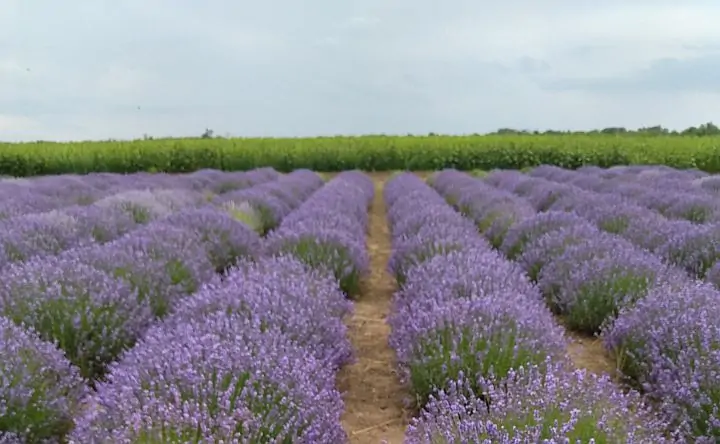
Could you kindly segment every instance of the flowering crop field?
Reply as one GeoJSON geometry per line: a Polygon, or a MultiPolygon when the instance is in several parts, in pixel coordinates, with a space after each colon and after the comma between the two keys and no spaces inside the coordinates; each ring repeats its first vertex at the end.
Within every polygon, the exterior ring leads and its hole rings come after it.
{"type": "Polygon", "coordinates": [[[270,167],[241,172],[201,170],[186,174],[100,173],[0,179],[0,443],[445,443],[715,443],[720,435],[720,178],[698,171],[655,166],[587,167],[575,170],[542,165],[527,172],[496,170],[474,175],[450,169],[431,173],[365,173],[355,170],[326,175],[301,169],[282,174],[270,167]]]}

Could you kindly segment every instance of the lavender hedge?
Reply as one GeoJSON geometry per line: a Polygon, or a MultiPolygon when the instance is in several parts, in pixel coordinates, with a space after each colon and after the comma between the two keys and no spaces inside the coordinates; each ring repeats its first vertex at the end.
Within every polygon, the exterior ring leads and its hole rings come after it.
{"type": "Polygon", "coordinates": [[[88,391],[84,381],[77,370],[52,343],[41,340],[33,331],[18,326],[7,318],[0,316],[0,398],[0,442],[16,443],[33,442],[55,442],[58,438],[66,435],[73,427],[73,419],[81,410],[82,402],[88,391]]]}
{"type": "Polygon", "coordinates": [[[257,229],[262,235],[278,227],[284,218],[303,203],[307,198],[324,184],[322,178],[315,172],[301,169],[280,177],[275,181],[263,183],[254,187],[227,193],[214,199],[215,203],[228,211],[234,217],[244,221],[256,218],[251,212],[257,212],[258,224],[257,229]]]}
{"type": "MultiPolygon", "coordinates": [[[[565,191],[546,208],[574,212],[604,231],[602,235],[585,226],[570,227],[551,232],[530,243],[520,260],[528,267],[540,262],[539,280],[546,293],[548,285],[561,293],[581,295],[584,304],[598,298],[588,297],[588,286],[596,292],[618,296],[631,301],[614,308],[602,332],[607,348],[615,355],[618,367],[630,383],[643,392],[661,414],[666,426],[658,428],[674,432],[673,438],[678,442],[715,443],[720,437],[720,398],[716,380],[720,365],[717,324],[720,293],[712,286],[692,281],[684,273],[713,282],[717,279],[718,259],[715,249],[718,237],[714,214],[716,202],[694,189],[693,176],[678,172],[665,172],[647,168],[638,173],[595,171],[589,180],[580,173],[551,168],[544,170],[538,168],[533,179],[516,178],[517,173],[492,173],[485,180],[506,189],[528,193],[519,183],[551,188],[546,179],[559,181],[559,187],[580,187],[569,193],[565,191]],[[615,232],[635,245],[654,253],[636,249],[619,238],[605,234],[615,232]],[[556,246],[563,252],[543,260],[544,253],[556,246]],[[578,241],[572,231],[585,233],[585,241],[578,241]],[[566,277],[553,284],[553,275],[566,277]],[[589,263],[584,257],[596,258],[589,263]]],[[[599,316],[591,325],[598,325],[601,311],[597,306],[588,306],[580,320],[599,316]]]]}
{"type": "Polygon", "coordinates": [[[369,259],[366,246],[366,238],[368,219],[368,208],[374,194],[374,184],[365,174],[350,171],[339,174],[311,196],[296,210],[283,219],[279,227],[267,236],[265,250],[268,255],[291,254],[312,267],[330,271],[338,281],[342,289],[351,297],[358,293],[361,279],[369,270],[369,259]]]}
{"type": "Polygon", "coordinates": [[[33,328],[42,339],[55,343],[78,368],[84,377],[93,378],[103,375],[107,364],[115,359],[126,349],[131,346],[146,329],[152,320],[152,312],[148,302],[138,300],[137,294],[124,282],[79,261],[70,258],[46,257],[31,260],[21,264],[13,264],[0,271],[0,315],[7,317],[17,324],[33,328]]]}
{"type": "Polygon", "coordinates": [[[605,344],[615,355],[620,369],[630,382],[645,391],[647,395],[659,403],[674,429],[680,430],[686,438],[698,443],[713,443],[720,439],[720,363],[720,329],[717,322],[720,317],[720,293],[712,286],[698,282],[681,285],[664,285],[656,288],[644,299],[620,315],[617,319],[604,333],[605,344]]]}
{"type": "Polygon", "coordinates": [[[223,281],[215,280],[177,306],[171,315],[154,328],[117,363],[113,364],[105,382],[99,384],[89,404],[93,407],[79,417],[70,442],[94,442],[103,443],[137,441],[170,442],[275,442],[328,443],[345,442],[347,438],[340,421],[343,406],[340,394],[334,387],[334,370],[350,361],[351,349],[342,320],[352,309],[332,275],[311,268],[291,256],[278,256],[240,262],[223,281]]]}
{"type": "MultiPolygon", "coordinates": [[[[572,372],[565,354],[567,340],[543,303],[539,291],[524,274],[522,268],[500,256],[479,236],[473,223],[469,225],[427,185],[412,175],[400,175],[387,185],[386,194],[395,246],[402,246],[418,232],[424,233],[418,244],[450,238],[449,249],[438,248],[410,263],[403,269],[404,285],[394,298],[389,322],[392,328],[390,342],[397,352],[401,373],[423,410],[407,431],[406,443],[435,442],[565,442],[620,439],[635,436],[638,442],[659,442],[666,424],[657,422],[637,400],[637,394],[623,395],[605,379],[599,379],[572,372]],[[407,223],[408,219],[423,222],[407,223]]],[[[433,185],[460,193],[456,202],[461,202],[467,189],[445,183],[436,175],[433,185]]],[[[513,201],[489,196],[488,202],[513,201]]]]}
{"type": "Polygon", "coordinates": [[[347,329],[342,320],[352,311],[352,303],[345,298],[333,276],[311,268],[291,256],[279,256],[258,259],[255,263],[243,262],[233,268],[223,282],[214,282],[180,303],[167,320],[168,324],[181,324],[193,319],[197,319],[216,311],[231,313],[257,320],[267,327],[279,330],[294,342],[310,351],[319,360],[334,368],[338,368],[350,362],[352,357],[352,348],[346,335],[347,329]]]}
{"type": "Polygon", "coordinates": [[[607,376],[599,377],[584,371],[571,372],[548,359],[543,366],[532,365],[511,370],[506,378],[500,382],[491,379],[462,376],[432,398],[420,416],[411,422],[405,439],[406,444],[420,444],[437,442],[499,444],[532,443],[639,443],[645,444],[678,442],[662,434],[668,425],[655,418],[634,392],[626,394],[619,391],[607,376]],[[475,387],[483,387],[479,393],[475,387]]]}
{"type": "Polygon", "coordinates": [[[118,363],[112,366],[107,382],[98,386],[93,409],[79,419],[70,440],[77,443],[154,442],[269,442],[327,443],[342,442],[347,438],[340,422],[342,398],[335,388],[333,371],[304,348],[299,347],[278,331],[261,325],[246,317],[215,312],[200,319],[154,329],[118,363]]]}

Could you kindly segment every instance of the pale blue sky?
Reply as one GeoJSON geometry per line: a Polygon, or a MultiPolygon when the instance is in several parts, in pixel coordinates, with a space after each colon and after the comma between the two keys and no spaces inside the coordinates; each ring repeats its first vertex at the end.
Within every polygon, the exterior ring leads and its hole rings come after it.
{"type": "Polygon", "coordinates": [[[291,136],[376,133],[466,133],[491,131],[500,127],[572,129],[663,124],[676,129],[720,118],[720,5],[719,1],[609,0],[602,2],[579,0],[442,0],[263,0],[2,0],[0,8],[0,140],[131,138],[147,135],[200,135],[207,126],[220,135],[255,136],[291,136]]]}

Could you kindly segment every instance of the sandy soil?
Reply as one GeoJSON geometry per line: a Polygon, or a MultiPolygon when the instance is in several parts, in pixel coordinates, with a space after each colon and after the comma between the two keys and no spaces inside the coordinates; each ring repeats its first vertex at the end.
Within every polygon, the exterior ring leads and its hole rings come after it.
{"type": "Polygon", "coordinates": [[[369,173],[376,183],[376,195],[371,209],[369,234],[367,243],[371,262],[371,274],[365,283],[363,291],[356,301],[354,314],[348,321],[350,337],[355,348],[357,362],[341,370],[338,376],[338,387],[344,393],[345,407],[343,422],[351,443],[377,444],[385,441],[391,444],[402,444],[408,417],[403,401],[406,395],[396,374],[395,355],[387,343],[389,330],[386,320],[389,311],[391,298],[396,287],[394,279],[387,271],[387,265],[391,250],[390,234],[385,215],[385,206],[382,196],[382,188],[389,175],[385,173],[369,173]]]}
{"type": "Polygon", "coordinates": [[[568,347],[568,355],[577,368],[586,369],[591,372],[597,374],[607,374],[615,378],[616,376],[616,368],[612,359],[606,351],[600,338],[581,335],[568,331],[567,335],[572,341],[568,347]]]}

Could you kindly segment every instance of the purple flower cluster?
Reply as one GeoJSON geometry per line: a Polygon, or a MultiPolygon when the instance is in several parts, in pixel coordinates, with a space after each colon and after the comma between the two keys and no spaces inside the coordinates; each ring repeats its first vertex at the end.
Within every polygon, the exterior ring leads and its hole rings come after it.
{"type": "Polygon", "coordinates": [[[205,206],[181,211],[165,218],[159,222],[172,227],[178,227],[191,232],[199,238],[207,250],[210,261],[215,268],[217,272],[223,272],[233,265],[241,258],[252,258],[258,256],[262,245],[260,236],[249,226],[233,218],[226,212],[211,206],[205,206]]]}
{"type": "Polygon", "coordinates": [[[500,192],[491,185],[483,183],[472,177],[453,170],[445,170],[435,174],[432,180],[433,187],[463,214],[475,222],[479,229],[496,249],[503,244],[508,229],[512,226],[535,215],[536,211],[527,201],[508,192],[500,192]]]}
{"type": "Polygon", "coordinates": [[[283,219],[279,227],[267,236],[265,250],[269,255],[282,254],[291,254],[310,266],[330,271],[338,281],[342,289],[350,296],[357,294],[362,276],[369,272],[369,259],[365,243],[368,224],[368,208],[374,195],[374,184],[365,174],[351,170],[339,174],[311,196],[296,210],[283,219]]]}
{"type": "MultiPolygon", "coordinates": [[[[711,443],[720,439],[720,387],[717,381],[720,374],[720,330],[717,325],[720,294],[713,286],[693,281],[683,271],[718,285],[719,270],[717,246],[720,235],[713,214],[715,205],[697,184],[697,174],[657,168],[594,170],[573,172],[553,167],[541,167],[532,172],[536,185],[543,186],[549,180],[577,190],[559,197],[549,208],[575,212],[605,232],[601,234],[586,226],[577,225],[548,233],[528,245],[520,259],[525,268],[536,267],[541,289],[557,303],[581,305],[585,309],[568,311],[565,318],[574,326],[599,326],[603,320],[599,313],[606,312],[602,334],[607,347],[616,357],[618,367],[629,381],[659,407],[668,430],[675,431],[679,442],[711,443]],[[629,242],[647,250],[641,251],[607,232],[616,233],[629,242]],[[623,300],[611,308],[599,302],[623,300]],[[569,299],[563,295],[582,294],[581,298],[569,299]]],[[[513,173],[491,173],[486,182],[514,190],[524,182],[513,173]]]]}
{"type": "Polygon", "coordinates": [[[86,264],[126,282],[137,294],[138,301],[149,304],[155,317],[164,317],[178,300],[191,294],[198,290],[202,284],[211,280],[216,273],[209,252],[198,233],[159,221],[145,226],[109,243],[65,252],[61,257],[86,264]]]}
{"type": "Polygon", "coordinates": [[[408,270],[437,255],[443,255],[453,251],[476,247],[488,250],[488,244],[478,234],[474,224],[452,209],[438,193],[412,173],[401,173],[388,182],[384,190],[384,196],[388,209],[388,219],[392,237],[393,249],[389,263],[389,268],[401,285],[405,282],[408,270]]]}
{"type": "MultiPolygon", "coordinates": [[[[577,178],[582,176],[578,173],[560,169],[556,167],[536,168],[534,181],[540,182],[548,182],[544,177],[554,180],[564,180],[576,187],[576,193],[564,196],[551,207],[574,212],[594,223],[604,231],[616,233],[638,246],[656,253],[669,263],[685,269],[691,276],[703,278],[708,270],[720,259],[720,249],[718,241],[720,234],[717,223],[695,224],[700,220],[689,217],[677,217],[675,221],[662,216],[674,217],[662,208],[649,205],[644,206],[626,201],[624,197],[618,201],[618,194],[612,195],[613,188],[605,187],[596,187],[603,192],[587,191],[575,186],[582,182],[577,178]],[[647,208],[656,208],[659,212],[647,208]]],[[[675,206],[693,202],[692,196],[673,197],[669,194],[676,202],[675,206]]],[[[663,191],[656,189],[651,191],[658,196],[663,196],[663,191]]],[[[712,196],[700,196],[704,199],[712,196]]],[[[614,183],[598,178],[604,182],[614,183]]],[[[644,194],[651,192],[645,189],[644,194]]],[[[644,170],[649,173],[654,170],[644,170]]]]}
{"type": "Polygon", "coordinates": [[[77,426],[71,437],[72,443],[161,442],[286,442],[330,444],[345,442],[347,438],[340,421],[343,405],[340,393],[335,388],[335,368],[349,361],[350,349],[342,319],[352,308],[330,275],[312,269],[292,257],[278,256],[240,263],[223,282],[214,282],[180,304],[175,312],[154,328],[110,370],[106,381],[98,385],[92,408],[76,420],[77,426]]]}
{"type": "Polygon", "coordinates": [[[710,285],[696,282],[683,285],[669,284],[657,287],[645,298],[619,316],[604,334],[605,345],[617,356],[618,367],[629,380],[645,391],[650,398],[660,403],[672,426],[694,443],[713,443],[720,439],[720,351],[720,292],[710,285]]]}
{"type": "Polygon", "coordinates": [[[79,413],[82,401],[87,392],[86,384],[73,366],[53,344],[42,340],[32,331],[18,326],[9,320],[0,316],[0,395],[0,442],[52,442],[59,437],[66,435],[72,429],[74,416],[79,413]]]}
{"type": "MultiPolygon", "coordinates": [[[[450,238],[452,248],[431,250],[414,261],[405,263],[403,288],[394,296],[389,322],[391,326],[390,344],[396,350],[402,375],[423,410],[407,431],[407,443],[454,442],[588,442],[591,438],[603,442],[664,442],[660,434],[665,427],[652,419],[638,402],[636,394],[623,395],[607,380],[572,371],[565,354],[567,340],[543,302],[538,290],[527,278],[520,266],[503,258],[481,239],[473,224],[469,225],[429,187],[412,175],[403,173],[389,182],[385,191],[395,246],[404,247],[408,241],[433,243],[448,238],[446,231],[460,237],[450,238]],[[417,233],[424,235],[417,241],[417,233]]],[[[457,195],[448,199],[459,205],[468,189],[453,184],[448,171],[434,176],[433,185],[457,195]]],[[[568,224],[568,230],[576,226],[592,227],[577,217],[577,225],[568,224]]],[[[492,195],[478,198],[492,203],[492,195]]],[[[492,194],[492,186],[483,190],[492,194]]],[[[543,238],[541,228],[536,238],[543,238]]]]}
{"type": "Polygon", "coordinates": [[[61,211],[55,210],[44,213],[32,213],[7,219],[0,221],[0,247],[5,257],[0,259],[0,265],[4,262],[21,262],[36,256],[52,255],[57,254],[69,248],[76,247],[94,242],[92,236],[82,228],[75,218],[61,211]]]}
{"type": "Polygon", "coordinates": [[[149,304],[141,302],[129,285],[77,260],[52,256],[32,259],[24,263],[11,265],[0,271],[0,315],[5,316],[17,324],[33,328],[43,340],[55,343],[78,368],[83,376],[90,378],[102,375],[106,365],[134,343],[153,319],[149,304]]]}
{"type": "Polygon", "coordinates": [[[451,443],[514,444],[519,443],[614,443],[655,444],[677,442],[665,437],[662,432],[666,424],[655,419],[640,401],[636,393],[622,394],[606,376],[599,377],[580,370],[571,372],[548,359],[543,366],[530,365],[511,370],[502,381],[461,376],[433,397],[419,417],[411,422],[405,440],[406,444],[451,443]],[[478,394],[476,387],[482,387],[478,394]]]}
{"type": "Polygon", "coordinates": [[[388,319],[391,329],[390,344],[396,351],[402,376],[409,383],[412,393],[421,405],[436,391],[463,374],[493,378],[502,378],[513,368],[531,363],[541,363],[547,355],[562,360],[567,344],[560,329],[543,303],[537,291],[523,274],[520,268],[502,258],[490,249],[473,248],[436,256],[408,270],[405,285],[394,297],[392,313],[388,319]]]}
{"type": "Polygon", "coordinates": [[[563,315],[567,325],[574,330],[591,334],[599,332],[605,322],[615,318],[622,307],[632,306],[636,301],[642,298],[655,286],[667,281],[687,282],[687,275],[664,264],[660,258],[638,248],[621,238],[604,233],[596,237],[588,238],[582,243],[567,247],[564,252],[552,260],[539,274],[538,284],[551,308],[556,312],[563,315]]]}
{"type": "Polygon", "coordinates": [[[711,222],[720,222],[720,203],[712,192],[694,184],[700,176],[704,180],[709,180],[702,173],[650,167],[646,167],[639,171],[616,169],[616,174],[609,176],[604,175],[604,170],[574,172],[556,167],[542,166],[529,173],[534,177],[572,184],[581,188],[616,196],[621,195],[630,199],[643,207],[652,209],[669,218],[685,220],[700,224],[711,222]]]}
{"type": "Polygon", "coordinates": [[[237,191],[229,192],[216,198],[214,202],[227,210],[234,216],[243,220],[247,216],[245,207],[251,208],[259,214],[260,224],[259,230],[264,234],[278,227],[285,217],[300,206],[304,201],[324,184],[323,180],[317,173],[307,170],[301,169],[280,177],[276,180],[237,191]]]}
{"type": "MultiPolygon", "coordinates": [[[[0,266],[10,263],[23,261],[36,256],[54,255],[66,250],[94,243],[105,243],[116,239],[130,232],[142,224],[168,216],[182,210],[194,208],[207,203],[207,199],[200,191],[192,189],[193,181],[188,176],[150,176],[135,184],[118,179],[125,176],[107,175],[101,183],[95,176],[56,176],[8,183],[4,181],[0,182],[0,196],[8,194],[6,212],[2,214],[4,202],[0,206],[0,266]],[[43,203],[49,196],[57,200],[50,203],[43,203]],[[148,189],[131,188],[135,186],[148,189]]],[[[258,170],[245,173],[219,173],[220,179],[228,175],[237,175],[237,181],[248,184],[268,182],[272,176],[269,171],[258,170]]],[[[205,180],[204,185],[212,186],[213,182],[205,180]]]]}
{"type": "Polygon", "coordinates": [[[184,323],[191,319],[196,319],[216,311],[232,313],[258,321],[268,328],[280,330],[292,340],[313,353],[318,359],[337,369],[351,361],[352,348],[346,335],[347,328],[342,321],[352,311],[352,303],[345,298],[333,276],[311,268],[291,256],[277,256],[259,259],[256,263],[243,262],[231,271],[221,283],[214,282],[180,303],[168,318],[167,323],[184,323]]]}

